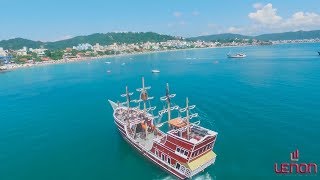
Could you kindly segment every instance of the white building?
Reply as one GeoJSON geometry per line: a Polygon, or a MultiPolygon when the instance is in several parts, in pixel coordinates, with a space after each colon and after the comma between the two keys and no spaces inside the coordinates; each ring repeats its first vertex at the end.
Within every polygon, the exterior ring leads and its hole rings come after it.
{"type": "Polygon", "coordinates": [[[27,49],[28,48],[24,47],[23,48],[16,51],[17,55],[19,56],[23,56],[27,55],[27,49]]]}
{"type": "Polygon", "coordinates": [[[0,57],[3,56],[7,56],[7,52],[1,47],[0,48],[0,57]]]}
{"type": "Polygon", "coordinates": [[[35,49],[29,48],[29,52],[30,51],[37,54],[37,56],[41,57],[45,55],[45,51],[48,50],[43,48],[35,49]]]}
{"type": "Polygon", "coordinates": [[[98,43],[97,43],[93,46],[93,50],[96,52],[99,51],[103,51],[103,46],[102,46],[98,43]]]}
{"type": "Polygon", "coordinates": [[[78,46],[73,46],[73,49],[80,51],[91,49],[93,49],[93,46],[91,44],[87,43],[83,44],[79,44],[78,46]]]}

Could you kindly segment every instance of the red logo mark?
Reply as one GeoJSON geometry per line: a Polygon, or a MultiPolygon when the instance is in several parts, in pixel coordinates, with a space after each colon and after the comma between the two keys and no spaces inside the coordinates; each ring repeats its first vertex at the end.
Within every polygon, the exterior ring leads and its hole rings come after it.
{"type": "Polygon", "coordinates": [[[297,148],[297,150],[289,154],[291,154],[291,161],[298,161],[299,159],[299,151],[297,148]]]}
{"type": "Polygon", "coordinates": [[[274,165],[274,169],[275,173],[280,174],[317,174],[317,169],[318,171],[317,164],[315,163],[298,163],[299,159],[299,151],[298,149],[293,152],[290,153],[290,157],[291,161],[290,163],[282,163],[278,165],[278,163],[275,163],[274,165]]]}

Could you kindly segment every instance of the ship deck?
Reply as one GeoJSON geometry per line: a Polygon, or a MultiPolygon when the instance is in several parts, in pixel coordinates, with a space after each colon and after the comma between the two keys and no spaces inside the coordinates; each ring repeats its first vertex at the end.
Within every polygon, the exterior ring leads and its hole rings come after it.
{"type": "Polygon", "coordinates": [[[153,134],[155,133],[149,133],[146,137],[146,138],[139,136],[136,138],[136,140],[138,143],[138,144],[142,146],[149,151],[150,150],[152,149],[154,138],[157,137],[153,134]]]}
{"type": "Polygon", "coordinates": [[[138,109],[130,108],[128,112],[128,109],[125,107],[120,107],[115,110],[115,117],[119,120],[124,123],[128,122],[131,124],[137,124],[146,121],[150,121],[152,120],[152,116],[149,114],[148,113],[146,114],[142,111],[138,109]]]}
{"type": "Polygon", "coordinates": [[[120,121],[125,124],[129,136],[135,140],[138,144],[148,150],[151,150],[153,143],[154,139],[158,137],[153,133],[155,132],[147,132],[147,135],[145,135],[145,131],[139,132],[135,134],[133,130],[135,128],[130,129],[129,126],[140,124],[141,124],[143,127],[145,122],[151,122],[151,125],[153,119],[151,115],[147,113],[147,114],[143,111],[138,109],[132,108],[129,109],[129,110],[125,107],[120,107],[115,110],[115,117],[120,121]]]}

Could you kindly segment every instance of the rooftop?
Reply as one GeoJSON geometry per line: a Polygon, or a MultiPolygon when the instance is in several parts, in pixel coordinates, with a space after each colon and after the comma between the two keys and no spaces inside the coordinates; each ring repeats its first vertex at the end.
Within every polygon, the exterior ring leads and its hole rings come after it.
{"type": "Polygon", "coordinates": [[[200,142],[208,136],[215,136],[217,133],[213,131],[200,126],[194,124],[190,124],[189,140],[187,137],[187,131],[186,133],[187,127],[186,129],[187,123],[181,118],[176,118],[169,121],[169,124],[177,128],[174,128],[168,132],[170,134],[176,136],[185,140],[187,140],[192,143],[195,144],[200,142]]]}
{"type": "Polygon", "coordinates": [[[176,117],[178,118],[172,119],[167,123],[170,123],[168,124],[177,128],[181,128],[186,126],[188,124],[180,117],[176,117]]]}

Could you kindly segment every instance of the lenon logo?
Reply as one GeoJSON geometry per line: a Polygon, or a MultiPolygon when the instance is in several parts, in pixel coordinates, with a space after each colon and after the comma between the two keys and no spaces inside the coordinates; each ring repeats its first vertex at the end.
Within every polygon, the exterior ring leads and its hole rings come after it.
{"type": "Polygon", "coordinates": [[[298,161],[299,159],[299,151],[297,148],[297,150],[289,154],[291,155],[290,158],[291,156],[291,161],[298,161]]]}
{"type": "Polygon", "coordinates": [[[291,162],[285,162],[280,164],[276,163],[274,165],[274,170],[276,174],[300,174],[304,175],[313,174],[317,174],[317,164],[315,163],[308,163],[304,162],[302,163],[298,163],[299,159],[299,151],[298,149],[293,152],[290,153],[290,156],[291,162]]]}

